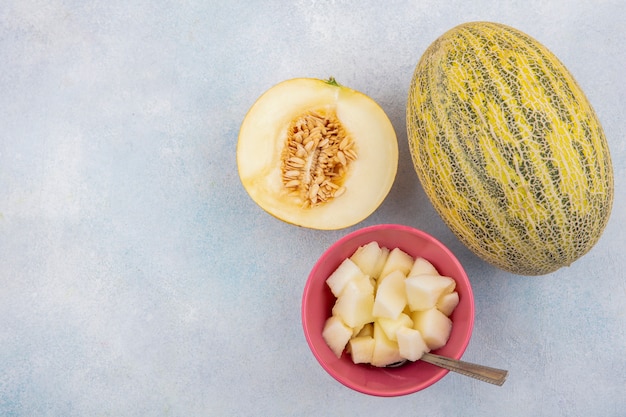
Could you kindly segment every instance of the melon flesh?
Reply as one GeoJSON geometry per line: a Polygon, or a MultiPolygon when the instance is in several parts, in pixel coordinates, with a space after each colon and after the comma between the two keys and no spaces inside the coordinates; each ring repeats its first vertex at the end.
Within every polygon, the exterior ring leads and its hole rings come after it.
{"type": "Polygon", "coordinates": [[[348,258],[344,260],[326,281],[326,282],[334,296],[337,297],[341,294],[348,282],[362,278],[364,275],[360,268],[348,258]]]}
{"type": "Polygon", "coordinates": [[[458,292],[454,291],[447,294],[442,295],[438,301],[436,305],[437,309],[438,309],[447,316],[450,316],[453,311],[459,303],[459,297],[458,292]]]}
{"type": "Polygon", "coordinates": [[[333,352],[338,358],[341,356],[352,335],[352,329],[344,323],[343,323],[339,317],[335,316],[331,316],[326,320],[322,333],[322,337],[333,352]]]}
{"type": "Polygon", "coordinates": [[[398,343],[389,339],[381,327],[376,322],[374,325],[374,348],[372,356],[371,364],[378,367],[382,367],[390,365],[394,363],[399,362],[403,359],[400,353],[398,343]]]}
{"type": "Polygon", "coordinates": [[[411,361],[417,361],[422,357],[424,353],[429,352],[430,350],[419,331],[410,327],[401,327],[396,332],[396,338],[400,354],[402,357],[411,361]]]}
{"type": "MultiPolygon", "coordinates": [[[[247,114],[240,128],[237,149],[238,172],[243,186],[254,202],[270,214],[288,223],[315,229],[328,230],[345,228],[364,220],[380,205],[390,190],[396,176],[398,161],[398,148],[396,135],[390,120],[380,106],[366,95],[331,81],[307,78],[299,78],[282,82],[269,89],[256,101],[247,114]],[[324,133],[323,139],[316,140],[315,146],[299,157],[303,162],[296,168],[284,168],[291,156],[290,151],[295,149],[294,129],[305,129],[299,123],[313,113],[338,126],[353,145],[350,149],[356,154],[351,160],[346,148],[339,156],[340,144],[336,144],[330,157],[322,159],[322,153],[330,148],[325,139],[333,140],[340,134],[324,133]],[[332,174],[317,176],[318,170],[323,171],[332,165],[336,171],[332,174]],[[298,181],[297,186],[289,186],[292,180],[298,181]],[[322,182],[327,179],[332,185],[322,182]],[[319,193],[324,188],[328,193],[319,193]]],[[[334,132],[336,128],[329,125],[328,130],[334,132]]],[[[306,132],[313,132],[306,126],[306,132]]]]}
{"type": "MultiPolygon", "coordinates": [[[[363,286],[359,286],[358,282],[351,281],[346,287],[340,296],[338,297],[332,310],[332,314],[341,318],[343,322],[352,328],[359,328],[373,320],[372,309],[373,311],[374,299],[373,290],[363,286]]],[[[370,281],[366,280],[368,286],[370,281]]]]}
{"type": "Polygon", "coordinates": [[[371,336],[358,336],[351,339],[350,340],[348,345],[353,363],[371,363],[373,356],[375,344],[375,339],[371,336]]]}
{"type": "Polygon", "coordinates": [[[414,324],[413,328],[420,332],[425,342],[430,350],[435,350],[441,348],[446,344],[451,332],[452,326],[451,320],[444,314],[436,308],[434,308],[427,310],[413,312],[411,316],[414,324]]]}
{"type": "Polygon", "coordinates": [[[433,275],[437,275],[439,274],[436,268],[427,260],[422,257],[417,257],[414,262],[412,267],[407,276],[414,276],[426,274],[433,275]]]}
{"type": "Polygon", "coordinates": [[[438,301],[442,295],[450,293],[455,289],[456,282],[452,278],[438,275],[417,275],[419,276],[409,277],[405,281],[407,301],[411,311],[420,311],[429,309],[435,307],[438,301]]]}
{"type": "Polygon", "coordinates": [[[378,286],[373,306],[373,316],[381,318],[397,319],[402,312],[406,305],[405,277],[403,273],[399,271],[394,271],[385,278],[378,286]]]}
{"type": "Polygon", "coordinates": [[[323,335],[331,350],[339,357],[344,350],[350,354],[354,363],[368,363],[374,366],[387,366],[405,359],[412,361],[419,360],[424,353],[444,346],[449,339],[452,327],[450,316],[459,303],[459,297],[456,291],[456,281],[450,277],[441,276],[430,262],[422,258],[414,260],[411,256],[397,248],[391,251],[374,241],[361,246],[348,258],[341,263],[326,281],[334,294],[338,294],[332,310],[332,319],[327,320],[323,335]],[[377,280],[364,272],[374,274],[387,268],[390,272],[383,277],[383,272],[377,280]],[[419,275],[406,277],[407,272],[419,275]]]}
{"type": "Polygon", "coordinates": [[[388,255],[389,255],[389,249],[384,247],[380,247],[377,242],[373,241],[365,245],[359,247],[349,259],[357,265],[363,273],[375,279],[378,278],[383,268],[388,255]]]}
{"type": "Polygon", "coordinates": [[[388,338],[393,341],[397,341],[397,332],[400,328],[407,327],[413,327],[413,322],[411,318],[406,313],[402,313],[395,319],[391,319],[382,317],[375,320],[385,333],[388,338]]]}
{"type": "Polygon", "coordinates": [[[395,249],[391,250],[388,256],[381,272],[379,280],[384,280],[386,276],[395,271],[400,271],[405,277],[409,273],[413,265],[414,261],[412,257],[405,252],[398,248],[393,248],[395,249]]]}

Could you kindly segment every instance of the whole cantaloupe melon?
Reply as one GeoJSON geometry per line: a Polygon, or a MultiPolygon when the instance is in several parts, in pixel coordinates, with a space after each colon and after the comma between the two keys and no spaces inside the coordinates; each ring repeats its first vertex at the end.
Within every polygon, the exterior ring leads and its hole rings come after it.
{"type": "Polygon", "coordinates": [[[474,22],[460,25],[443,34],[425,51],[414,72],[407,103],[407,127],[409,144],[416,172],[428,197],[445,222],[460,240],[478,256],[495,266],[518,275],[543,275],[569,265],[585,254],[597,243],[609,219],[614,195],[613,172],[607,141],[597,116],[585,95],[570,73],[554,54],[534,39],[516,29],[496,23],[474,22]]]}

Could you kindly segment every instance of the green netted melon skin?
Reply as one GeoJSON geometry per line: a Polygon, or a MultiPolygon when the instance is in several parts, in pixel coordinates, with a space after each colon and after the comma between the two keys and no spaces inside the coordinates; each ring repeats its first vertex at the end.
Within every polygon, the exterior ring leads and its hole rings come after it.
{"type": "Polygon", "coordinates": [[[614,191],[612,164],[606,138],[597,116],[585,95],[570,73],[554,54],[531,37],[511,27],[490,22],[474,22],[460,25],[445,33],[428,48],[416,67],[410,87],[407,105],[407,126],[409,145],[415,169],[426,194],[445,222],[459,239],[477,255],[498,268],[520,275],[543,275],[569,265],[585,254],[597,243],[609,219],[614,191]]]}

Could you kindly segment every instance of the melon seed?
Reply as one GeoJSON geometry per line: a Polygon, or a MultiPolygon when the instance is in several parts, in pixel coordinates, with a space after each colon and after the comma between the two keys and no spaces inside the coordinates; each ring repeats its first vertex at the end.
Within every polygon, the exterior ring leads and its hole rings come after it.
{"type": "Polygon", "coordinates": [[[292,121],[288,129],[287,139],[282,154],[281,168],[283,185],[291,195],[297,195],[302,200],[301,207],[313,207],[323,204],[344,193],[345,189],[342,185],[349,163],[357,159],[353,140],[347,133],[334,113],[321,110],[303,114],[292,121]]]}

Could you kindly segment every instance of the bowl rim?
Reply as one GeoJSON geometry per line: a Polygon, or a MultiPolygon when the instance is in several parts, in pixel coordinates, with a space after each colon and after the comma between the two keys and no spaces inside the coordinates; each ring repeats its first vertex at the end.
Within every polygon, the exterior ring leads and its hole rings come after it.
{"type": "Polygon", "coordinates": [[[306,318],[310,300],[309,294],[314,280],[315,273],[327,256],[349,241],[360,235],[382,230],[392,230],[417,235],[421,238],[431,243],[444,253],[459,271],[466,284],[466,295],[469,300],[469,318],[466,330],[461,338],[457,352],[449,357],[460,360],[466,349],[472,336],[475,317],[475,305],[473,291],[470,280],[464,268],[451,250],[435,237],[424,231],[410,226],[392,223],[384,223],[364,227],[353,231],[338,239],[320,254],[309,274],[302,293],[301,314],[302,326],[307,343],[316,360],[329,375],[348,388],[364,394],[382,397],[389,397],[400,396],[414,393],[433,385],[450,372],[440,367],[434,376],[424,382],[410,387],[393,390],[383,391],[362,386],[353,382],[350,378],[336,372],[322,357],[312,339],[312,331],[306,318]]]}

